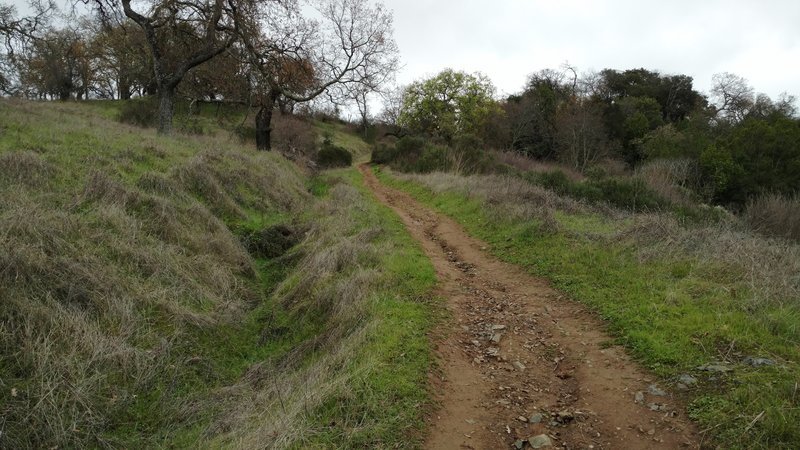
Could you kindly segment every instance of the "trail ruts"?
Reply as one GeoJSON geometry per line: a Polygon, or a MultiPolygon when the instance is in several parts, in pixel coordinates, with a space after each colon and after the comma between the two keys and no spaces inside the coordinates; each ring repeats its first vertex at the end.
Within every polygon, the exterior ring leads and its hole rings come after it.
{"type": "Polygon", "coordinates": [[[516,441],[543,434],[552,438],[553,448],[580,449],[659,449],[698,448],[700,439],[695,428],[684,414],[685,408],[679,399],[669,394],[658,396],[647,391],[653,378],[628,357],[622,348],[613,346],[600,321],[580,305],[562,296],[543,280],[530,276],[518,267],[504,263],[489,255],[484,244],[468,235],[454,221],[421,205],[405,193],[382,185],[366,164],[361,169],[367,184],[377,197],[396,212],[433,262],[439,281],[439,294],[446,299],[452,319],[436,346],[442,372],[436,376],[438,408],[430,417],[430,432],[424,446],[430,449],[496,449],[513,448],[516,441]],[[644,398],[636,401],[636,392],[644,392],[644,398]]]}

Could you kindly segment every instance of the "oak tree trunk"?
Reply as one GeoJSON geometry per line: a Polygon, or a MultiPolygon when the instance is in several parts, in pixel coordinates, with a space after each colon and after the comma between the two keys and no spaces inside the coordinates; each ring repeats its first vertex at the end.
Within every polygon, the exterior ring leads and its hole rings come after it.
{"type": "Polygon", "coordinates": [[[256,144],[258,150],[267,151],[271,150],[271,121],[273,113],[273,105],[263,105],[258,111],[255,118],[256,126],[256,144]]]}
{"type": "Polygon", "coordinates": [[[269,151],[272,149],[271,142],[271,134],[272,130],[271,125],[272,118],[275,105],[280,96],[278,92],[273,92],[269,93],[265,102],[260,108],[255,117],[256,129],[256,144],[258,150],[269,151]]]}
{"type": "Polygon", "coordinates": [[[170,87],[162,86],[159,90],[159,102],[158,133],[161,134],[168,135],[172,133],[173,118],[174,110],[174,105],[175,89],[170,87]]]}

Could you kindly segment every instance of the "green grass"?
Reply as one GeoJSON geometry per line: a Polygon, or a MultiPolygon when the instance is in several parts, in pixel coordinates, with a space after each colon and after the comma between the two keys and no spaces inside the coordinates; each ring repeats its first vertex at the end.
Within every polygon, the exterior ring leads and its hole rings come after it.
{"type": "Polygon", "coordinates": [[[297,444],[297,448],[405,448],[418,446],[423,424],[423,415],[430,403],[427,380],[433,361],[427,333],[441,316],[441,307],[430,293],[436,279],[433,267],[395,214],[376,200],[363,184],[362,176],[355,168],[327,173],[324,177],[330,182],[342,182],[355,186],[368,201],[366,210],[361,210],[357,216],[358,226],[362,228],[378,228],[383,231],[377,245],[387,246],[380,258],[381,275],[377,289],[372,294],[368,306],[369,315],[374,318],[370,334],[361,350],[345,369],[358,374],[348,387],[347,394],[330,399],[313,413],[313,420],[320,427],[312,437],[297,444]]]}
{"type": "Polygon", "coordinates": [[[667,382],[684,373],[690,373],[701,379],[700,387],[690,392],[689,413],[721,448],[740,448],[787,449],[800,447],[800,393],[798,389],[800,353],[798,327],[800,320],[796,299],[788,299],[784,306],[772,305],[759,312],[747,311],[739,299],[748,297],[748,285],[735,266],[704,263],[694,259],[675,259],[653,258],[642,262],[631,246],[585,237],[592,234],[605,235],[629,226],[593,216],[560,212],[554,215],[564,231],[550,231],[539,223],[506,220],[479,201],[454,192],[433,193],[423,186],[394,178],[382,171],[375,170],[382,182],[411,193],[418,200],[454,218],[473,235],[487,242],[495,255],[552,281],[555,287],[588,306],[606,321],[610,332],[642,363],[667,382]],[[730,350],[739,355],[765,356],[779,360],[779,366],[763,368],[736,365],[733,374],[712,375],[695,370],[699,365],[725,357],[730,350]],[[749,428],[750,423],[763,411],[764,415],[749,428]]]}
{"type": "Polygon", "coordinates": [[[348,130],[346,126],[342,124],[319,121],[313,121],[314,126],[320,131],[321,138],[327,133],[331,134],[334,145],[345,148],[353,154],[353,159],[355,163],[364,162],[368,160],[372,150],[372,146],[365,141],[360,135],[354,134],[348,130]]]}

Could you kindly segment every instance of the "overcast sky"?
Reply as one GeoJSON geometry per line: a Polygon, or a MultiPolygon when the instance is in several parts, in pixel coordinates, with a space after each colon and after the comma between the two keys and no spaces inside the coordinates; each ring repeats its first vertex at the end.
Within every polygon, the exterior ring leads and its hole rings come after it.
{"type": "Polygon", "coordinates": [[[396,39],[400,47],[404,68],[398,77],[398,82],[405,83],[434,74],[446,67],[486,73],[502,93],[512,93],[520,90],[529,74],[544,68],[557,68],[567,61],[581,70],[624,69],[643,67],[666,73],[691,75],[698,90],[709,91],[712,74],[727,71],[745,77],[756,90],[775,98],[784,91],[800,97],[800,0],[753,0],[743,1],[693,0],[594,0],[492,0],[429,1],[423,0],[385,0],[385,4],[394,11],[396,39]]]}
{"type": "MultiPolygon", "coordinates": [[[[445,0],[384,0],[385,5],[394,12],[396,37],[404,66],[396,80],[402,84],[435,74],[447,67],[470,72],[479,71],[489,76],[502,94],[518,93],[530,73],[546,68],[558,68],[567,62],[583,71],[608,68],[625,69],[642,67],[670,74],[685,74],[694,77],[696,89],[709,91],[713,74],[728,71],[745,77],[756,90],[775,98],[784,92],[800,97],[800,0],[445,0]]],[[[21,10],[25,10],[25,0],[9,0],[21,10]]]]}

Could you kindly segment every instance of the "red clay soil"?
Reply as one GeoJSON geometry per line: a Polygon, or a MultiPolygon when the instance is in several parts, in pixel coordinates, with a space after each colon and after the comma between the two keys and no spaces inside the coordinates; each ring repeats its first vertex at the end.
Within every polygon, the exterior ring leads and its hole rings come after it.
{"type": "Polygon", "coordinates": [[[367,185],[379,199],[397,213],[433,263],[439,280],[438,293],[446,299],[451,319],[437,346],[440,368],[436,385],[438,409],[431,415],[425,449],[495,449],[532,448],[526,439],[546,434],[555,449],[677,449],[698,448],[700,439],[696,429],[685,415],[685,406],[674,395],[651,388],[655,379],[627,356],[623,348],[614,346],[602,323],[584,307],[566,298],[541,279],[531,276],[518,267],[500,261],[489,254],[485,244],[471,237],[454,221],[425,207],[405,193],[383,185],[365,164],[360,167],[367,185]]]}

